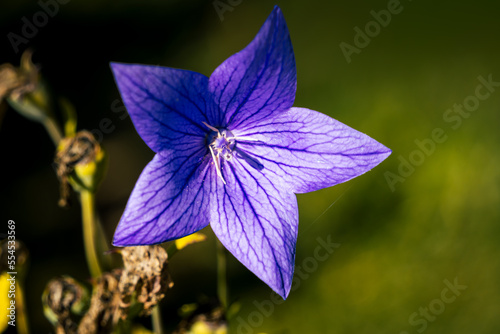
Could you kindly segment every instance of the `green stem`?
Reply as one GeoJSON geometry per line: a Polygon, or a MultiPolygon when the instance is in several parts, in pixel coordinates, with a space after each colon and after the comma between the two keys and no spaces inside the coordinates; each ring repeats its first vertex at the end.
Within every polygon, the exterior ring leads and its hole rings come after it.
{"type": "Polygon", "coordinates": [[[57,147],[62,138],[62,133],[53,118],[49,117],[48,117],[41,121],[52,140],[56,147],[57,147]]]}
{"type": "Polygon", "coordinates": [[[219,300],[224,310],[227,311],[228,303],[227,275],[227,252],[225,248],[219,240],[217,240],[217,292],[219,300]]]}
{"type": "Polygon", "coordinates": [[[175,242],[176,241],[172,242],[166,250],[166,251],[168,255],[168,259],[171,260],[172,257],[179,251],[175,242]]]}
{"type": "Polygon", "coordinates": [[[108,254],[109,248],[109,242],[106,236],[106,234],[99,218],[99,214],[97,212],[95,215],[95,223],[97,230],[96,230],[98,241],[96,248],[98,257],[100,261],[101,269],[106,272],[116,268],[119,264],[113,266],[113,258],[108,254]]]}
{"type": "Polygon", "coordinates": [[[49,111],[48,106],[42,103],[32,96],[28,95],[22,99],[16,99],[9,97],[6,99],[10,106],[16,110],[22,115],[27,118],[41,123],[45,128],[52,140],[56,147],[60,144],[59,143],[63,137],[63,134],[54,117],[52,113],[49,111]]]}
{"type": "Polygon", "coordinates": [[[100,277],[102,273],[96,246],[96,225],[95,202],[94,194],[87,190],[81,190],[80,195],[82,210],[83,232],[85,249],[88,266],[92,277],[95,278],[100,277]]]}
{"type": "Polygon", "coordinates": [[[163,334],[164,332],[163,324],[162,320],[161,315],[160,305],[158,304],[153,308],[151,316],[152,320],[152,328],[154,333],[157,334],[163,334]]]}

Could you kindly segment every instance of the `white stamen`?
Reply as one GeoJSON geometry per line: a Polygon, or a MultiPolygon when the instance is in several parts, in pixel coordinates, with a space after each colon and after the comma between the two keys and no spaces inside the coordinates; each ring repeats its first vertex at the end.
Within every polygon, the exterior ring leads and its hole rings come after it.
{"type": "Polygon", "coordinates": [[[218,134],[219,132],[220,131],[216,128],[204,122],[202,122],[203,124],[213,131],[217,132],[218,134]]]}
{"type": "Polygon", "coordinates": [[[217,174],[222,180],[225,185],[226,183],[223,177],[221,172],[218,158],[219,154],[217,154],[217,158],[215,155],[212,147],[210,145],[209,148],[216,168],[217,174]]]}
{"type": "Polygon", "coordinates": [[[241,136],[235,136],[231,137],[228,137],[225,139],[230,140],[239,140],[254,141],[258,141],[260,140],[251,137],[241,136]]]}

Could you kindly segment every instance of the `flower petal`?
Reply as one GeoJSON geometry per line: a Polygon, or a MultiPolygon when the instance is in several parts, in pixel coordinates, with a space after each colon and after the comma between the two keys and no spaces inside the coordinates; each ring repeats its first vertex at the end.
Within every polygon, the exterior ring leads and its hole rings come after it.
{"type": "Polygon", "coordinates": [[[292,108],[287,112],[263,121],[259,125],[241,131],[233,130],[233,134],[249,140],[237,140],[237,147],[262,165],[262,172],[274,177],[285,178],[294,193],[301,193],[313,191],[347,181],[368,171],[377,165],[390,155],[391,150],[366,135],[347,126],[342,123],[316,111],[303,108],[292,108]]]}
{"type": "Polygon", "coordinates": [[[206,155],[206,148],[201,146],[189,150],[165,155],[163,153],[157,154],[144,170],[138,180],[115,232],[113,244],[117,246],[145,245],[154,244],[186,236],[207,226],[209,222],[209,197],[204,185],[204,180],[211,177],[211,168],[209,168],[209,161],[202,158],[206,155]]]}
{"type": "Polygon", "coordinates": [[[124,103],[140,136],[154,152],[170,149],[182,150],[184,144],[189,143],[191,137],[204,137],[207,129],[202,122],[211,123],[206,114],[207,109],[211,108],[211,101],[207,96],[208,77],[195,72],[163,67],[128,64],[112,63],[111,66],[124,103]]]}
{"type": "Polygon", "coordinates": [[[290,108],[294,103],[296,88],[296,71],[294,55],[288,29],[280,9],[276,6],[254,39],[246,48],[227,59],[213,72],[209,80],[209,89],[214,95],[214,101],[220,108],[218,122],[214,126],[234,128],[265,118],[274,113],[280,113],[290,108]]]}
{"type": "Polygon", "coordinates": [[[298,218],[298,210],[296,197],[292,192],[283,191],[284,186],[281,180],[270,180],[254,166],[243,159],[234,158],[230,163],[224,162],[222,166],[226,185],[218,178],[214,180],[216,192],[216,196],[212,203],[211,226],[214,232],[222,243],[237,259],[285,299],[290,291],[292,281],[295,257],[295,248],[297,236],[298,218]]]}

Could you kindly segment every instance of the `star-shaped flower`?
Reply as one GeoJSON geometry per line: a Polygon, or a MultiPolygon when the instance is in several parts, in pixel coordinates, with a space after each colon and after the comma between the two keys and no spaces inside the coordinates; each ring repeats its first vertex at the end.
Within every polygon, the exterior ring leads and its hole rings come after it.
{"type": "Polygon", "coordinates": [[[371,138],[323,114],[309,109],[292,107],[296,91],[296,72],[294,56],[288,30],[280,9],[276,6],[255,38],[246,48],[227,59],[208,77],[195,72],[163,67],[113,63],[112,68],[125,105],[139,134],[156,155],[145,168],[136,184],[114,235],[114,245],[121,246],[156,244],[188,235],[210,225],[222,244],[243,264],[285,299],[290,290],[293,276],[298,225],[298,208],[295,194],[314,191],[349,180],[371,169],[391,154],[390,150],[371,138]]]}

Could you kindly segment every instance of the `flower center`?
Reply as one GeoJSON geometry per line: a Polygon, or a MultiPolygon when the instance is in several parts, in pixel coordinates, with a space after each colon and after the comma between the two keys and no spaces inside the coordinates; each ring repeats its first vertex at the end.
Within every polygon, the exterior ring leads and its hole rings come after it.
{"type": "Polygon", "coordinates": [[[219,157],[223,157],[226,160],[232,160],[232,152],[235,146],[235,139],[232,133],[228,130],[218,130],[218,132],[212,133],[209,139],[210,145],[213,150],[215,155],[219,157]]]}
{"type": "Polygon", "coordinates": [[[231,131],[224,129],[218,129],[208,124],[204,123],[207,127],[213,131],[207,138],[208,147],[211,153],[212,158],[218,175],[222,180],[225,185],[226,183],[222,175],[220,161],[221,156],[225,161],[231,161],[236,143],[235,138],[231,131]]]}

